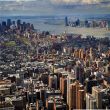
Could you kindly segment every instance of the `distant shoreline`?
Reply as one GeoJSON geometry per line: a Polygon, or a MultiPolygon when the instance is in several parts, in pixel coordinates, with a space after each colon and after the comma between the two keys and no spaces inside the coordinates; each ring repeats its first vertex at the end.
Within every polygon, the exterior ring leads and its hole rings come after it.
{"type": "MultiPolygon", "coordinates": [[[[21,18],[18,18],[16,15],[15,19],[10,17],[8,17],[1,19],[1,15],[0,18],[0,22],[9,18],[13,19],[11,20],[21,19],[23,21],[29,22],[33,24],[36,30],[40,31],[40,32],[44,31],[48,31],[53,34],[59,34],[57,35],[64,33],[66,30],[66,33],[80,34],[84,36],[86,36],[90,35],[96,37],[109,37],[110,35],[110,30],[108,30],[104,28],[94,28],[78,27],[65,27],[65,25],[63,24],[59,25],[55,25],[55,21],[54,24],[49,24],[47,23],[45,24],[46,21],[50,21],[52,20],[57,21],[57,19],[51,16],[49,19],[48,16],[44,16],[43,18],[38,17],[38,20],[35,16],[34,20],[33,17],[28,16],[26,19],[25,16],[21,18]]],[[[62,16],[63,19],[61,19],[61,17],[58,17],[58,20],[62,20],[62,23],[64,19],[62,16]]]]}

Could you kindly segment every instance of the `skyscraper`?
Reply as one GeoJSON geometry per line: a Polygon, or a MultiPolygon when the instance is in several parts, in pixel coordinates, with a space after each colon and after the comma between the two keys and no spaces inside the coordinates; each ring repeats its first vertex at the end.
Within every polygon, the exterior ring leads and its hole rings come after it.
{"type": "Polygon", "coordinates": [[[80,99],[79,98],[81,98],[81,94],[80,93],[78,94],[79,91],[84,89],[84,86],[77,82],[77,84],[76,84],[76,109],[79,109],[80,103],[79,102],[80,102],[80,99]],[[78,95],[80,96],[78,99],[78,95]]]}
{"type": "Polygon", "coordinates": [[[2,31],[4,32],[5,31],[7,27],[6,26],[6,22],[4,20],[2,23],[2,31]]]}
{"type": "Polygon", "coordinates": [[[77,62],[77,65],[75,67],[75,76],[78,81],[79,79],[79,82],[83,84],[84,74],[84,68],[81,63],[82,62],[77,62]]]}
{"type": "Polygon", "coordinates": [[[91,94],[87,93],[86,94],[86,109],[97,109],[96,104],[96,100],[91,94]]]}
{"type": "Polygon", "coordinates": [[[78,93],[78,97],[76,98],[80,99],[78,101],[78,108],[76,109],[85,109],[85,100],[84,99],[85,95],[85,91],[83,90],[79,90],[78,93]]]}
{"type": "Polygon", "coordinates": [[[66,85],[67,86],[66,82],[67,84],[67,75],[65,74],[66,75],[62,75],[62,77],[60,79],[60,89],[62,93],[63,96],[65,92],[65,89],[67,89],[66,85]]]}
{"type": "Polygon", "coordinates": [[[74,83],[76,80],[75,78],[70,75],[72,74],[68,75],[67,80],[67,103],[69,106],[70,102],[70,84],[74,83]]]}
{"type": "Polygon", "coordinates": [[[53,76],[49,76],[49,87],[57,89],[57,76],[55,75],[53,76]]]}
{"type": "Polygon", "coordinates": [[[21,27],[21,20],[17,20],[17,28],[20,29],[21,27]]]}
{"type": "Polygon", "coordinates": [[[75,23],[77,25],[75,26],[80,26],[80,20],[78,18],[75,23]]]}
{"type": "Polygon", "coordinates": [[[12,24],[11,19],[7,19],[7,28],[9,29],[11,25],[12,24]]]}
{"type": "Polygon", "coordinates": [[[69,109],[76,109],[76,83],[72,84],[70,86],[70,100],[69,109]]]}
{"type": "Polygon", "coordinates": [[[68,17],[66,15],[65,20],[65,26],[66,26],[70,25],[68,23],[68,17]]]}
{"type": "Polygon", "coordinates": [[[102,103],[103,93],[102,89],[103,91],[103,89],[97,86],[96,86],[92,88],[92,94],[96,99],[96,105],[98,109],[102,109],[102,103]]]}
{"type": "Polygon", "coordinates": [[[21,24],[21,20],[17,20],[17,26],[21,24]]]}

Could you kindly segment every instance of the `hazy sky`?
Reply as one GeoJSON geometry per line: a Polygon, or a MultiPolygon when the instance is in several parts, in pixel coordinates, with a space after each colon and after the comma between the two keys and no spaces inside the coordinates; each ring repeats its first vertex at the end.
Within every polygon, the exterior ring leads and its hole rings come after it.
{"type": "Polygon", "coordinates": [[[72,13],[76,14],[79,13],[84,14],[82,13],[99,14],[104,14],[102,13],[110,14],[110,0],[0,0],[0,14],[3,15],[55,15],[53,14],[58,15],[63,14],[61,15],[70,14],[74,14],[72,13]],[[15,2],[11,2],[12,1],[17,1],[15,2]],[[10,2],[6,2],[6,1],[10,1],[10,2]],[[23,2],[24,1],[26,2],[23,2]]]}
{"type": "Polygon", "coordinates": [[[46,2],[50,1],[54,3],[69,3],[67,4],[72,3],[85,3],[90,4],[104,2],[110,2],[110,0],[0,0],[1,1],[19,1],[17,2],[22,1],[46,1],[46,2]]]}

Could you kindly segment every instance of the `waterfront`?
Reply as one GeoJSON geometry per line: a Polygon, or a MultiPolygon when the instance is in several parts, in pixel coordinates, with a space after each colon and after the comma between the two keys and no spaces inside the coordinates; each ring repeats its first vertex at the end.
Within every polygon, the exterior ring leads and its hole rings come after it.
{"type": "MultiPolygon", "coordinates": [[[[84,36],[90,35],[98,37],[108,37],[110,33],[110,31],[108,29],[104,28],[93,28],[77,27],[69,27],[71,26],[66,27],[64,22],[65,16],[33,16],[35,17],[31,16],[12,16],[2,17],[1,15],[0,20],[1,21],[8,19],[6,18],[11,18],[13,20],[21,19],[23,21],[29,22],[33,24],[34,24],[35,29],[38,31],[48,31],[52,34],[61,34],[66,32],[67,33],[80,34],[84,36]]],[[[92,20],[97,19],[107,19],[107,20],[109,19],[109,15],[107,16],[106,14],[105,17],[100,16],[98,17],[93,17],[88,16],[84,18],[85,17],[79,17],[82,19],[87,19],[85,18],[94,19],[92,20]]],[[[74,16],[71,17],[75,18],[74,16]]]]}

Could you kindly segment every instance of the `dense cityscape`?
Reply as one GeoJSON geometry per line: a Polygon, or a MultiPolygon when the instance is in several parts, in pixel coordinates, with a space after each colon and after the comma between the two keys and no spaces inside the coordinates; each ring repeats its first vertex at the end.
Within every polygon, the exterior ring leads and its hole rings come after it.
{"type": "Polygon", "coordinates": [[[110,40],[108,37],[102,38],[95,38],[95,36],[88,36],[84,38],[79,34],[72,34],[64,33],[61,35],[54,35],[49,33],[48,31],[38,32],[34,29],[34,25],[29,23],[23,22],[21,20],[13,21],[9,18],[7,21],[3,21],[0,25],[0,110],[63,110],[86,109],[110,109],[110,40]]]}
{"type": "Polygon", "coordinates": [[[101,19],[97,20],[82,20],[78,19],[74,20],[71,20],[67,17],[65,17],[65,26],[77,27],[81,27],[92,28],[104,28],[109,29],[110,27],[110,21],[108,20],[99,20],[101,19]]]}

